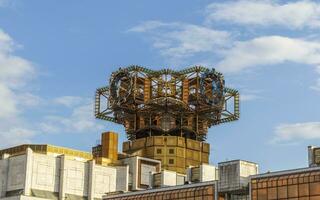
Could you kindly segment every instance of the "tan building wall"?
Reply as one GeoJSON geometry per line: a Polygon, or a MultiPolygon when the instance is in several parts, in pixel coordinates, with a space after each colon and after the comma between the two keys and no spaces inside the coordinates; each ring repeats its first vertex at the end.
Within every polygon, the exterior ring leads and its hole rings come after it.
{"type": "Polygon", "coordinates": [[[256,176],[251,178],[251,200],[282,200],[280,199],[288,200],[320,200],[320,168],[316,167],[317,168],[308,168],[304,169],[272,173],[261,175],[256,176]]]}
{"type": "Polygon", "coordinates": [[[216,198],[216,186],[215,182],[205,182],[207,183],[202,183],[187,185],[163,188],[150,190],[138,192],[133,192],[126,194],[122,194],[110,196],[105,196],[102,200],[215,200],[216,198]]]}
{"type": "Polygon", "coordinates": [[[162,167],[164,169],[170,170],[185,174],[187,167],[192,166],[198,166],[203,163],[209,163],[209,159],[210,145],[207,143],[175,136],[153,136],[151,137],[143,138],[132,141],[128,141],[123,143],[123,152],[130,154],[134,154],[143,157],[154,159],[161,161],[162,167]]]}

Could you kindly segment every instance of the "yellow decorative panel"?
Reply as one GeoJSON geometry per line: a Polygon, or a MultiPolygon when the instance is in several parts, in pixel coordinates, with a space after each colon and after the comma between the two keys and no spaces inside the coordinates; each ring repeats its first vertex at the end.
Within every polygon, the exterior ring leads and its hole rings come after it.
{"type": "Polygon", "coordinates": [[[210,151],[210,144],[206,143],[202,143],[202,151],[206,153],[209,153],[210,151]]]}
{"type": "Polygon", "coordinates": [[[127,142],[123,142],[123,147],[122,145],[123,152],[125,152],[129,150],[130,150],[131,142],[129,141],[125,141],[127,142]]]}
{"type": "Polygon", "coordinates": [[[201,152],[197,151],[193,151],[193,157],[192,155],[193,160],[198,161],[200,161],[201,152]]]}
{"type": "Polygon", "coordinates": [[[185,168],[185,158],[177,157],[176,160],[177,161],[176,166],[179,167],[185,168]]]}
{"type": "Polygon", "coordinates": [[[146,145],[147,147],[155,145],[154,144],[154,137],[147,137],[146,140],[146,145]]]}
{"type": "Polygon", "coordinates": [[[147,78],[145,78],[144,83],[144,101],[145,103],[149,101],[151,96],[151,80],[147,78]]]}
{"type": "Polygon", "coordinates": [[[202,155],[201,159],[202,163],[209,163],[209,154],[207,153],[202,153],[201,157],[202,155]]]}
{"type": "Polygon", "coordinates": [[[185,147],[185,138],[181,137],[177,137],[177,146],[184,147],[185,147]]]}
{"type": "Polygon", "coordinates": [[[177,137],[175,136],[166,136],[167,141],[166,144],[168,146],[176,146],[177,144],[177,137]]]}
{"type": "Polygon", "coordinates": [[[190,80],[186,79],[184,80],[183,81],[182,97],[182,101],[186,103],[187,104],[188,104],[189,94],[189,81],[190,80]]]}
{"type": "Polygon", "coordinates": [[[140,138],[142,139],[139,139],[132,141],[132,149],[137,149],[144,148],[146,139],[144,138],[140,138]]]}
{"type": "Polygon", "coordinates": [[[154,145],[164,145],[164,137],[162,136],[154,136],[154,145]]]}
{"type": "Polygon", "coordinates": [[[183,157],[184,159],[185,155],[185,148],[177,147],[176,148],[176,156],[179,157],[183,157]]]}
{"type": "Polygon", "coordinates": [[[186,158],[192,159],[193,157],[193,150],[187,149],[186,152],[186,158]]]}

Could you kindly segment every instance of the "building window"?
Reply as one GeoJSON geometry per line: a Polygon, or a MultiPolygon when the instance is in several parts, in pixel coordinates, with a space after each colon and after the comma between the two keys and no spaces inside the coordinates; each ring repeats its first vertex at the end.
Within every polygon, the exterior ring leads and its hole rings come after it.
{"type": "Polygon", "coordinates": [[[169,149],[169,154],[174,154],[174,149],[169,149]]]}
{"type": "Polygon", "coordinates": [[[157,149],[156,152],[158,154],[162,154],[162,149],[157,149]]]}
{"type": "Polygon", "coordinates": [[[169,159],[169,164],[174,164],[174,159],[169,159]]]}

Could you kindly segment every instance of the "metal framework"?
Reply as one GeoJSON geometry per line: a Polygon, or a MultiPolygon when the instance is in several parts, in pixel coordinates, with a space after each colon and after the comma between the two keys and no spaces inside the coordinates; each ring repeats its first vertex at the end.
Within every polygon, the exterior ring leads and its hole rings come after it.
{"type": "Polygon", "coordinates": [[[133,140],[145,137],[163,135],[180,136],[201,141],[205,141],[208,128],[212,126],[236,120],[239,118],[239,94],[237,90],[225,87],[225,83],[223,75],[214,69],[210,69],[200,66],[191,67],[183,70],[177,71],[170,69],[165,69],[157,71],[134,65],[125,68],[121,68],[117,71],[113,72],[109,82],[109,86],[103,87],[96,90],[95,111],[95,115],[97,118],[125,125],[127,135],[129,140],[133,140]]]}

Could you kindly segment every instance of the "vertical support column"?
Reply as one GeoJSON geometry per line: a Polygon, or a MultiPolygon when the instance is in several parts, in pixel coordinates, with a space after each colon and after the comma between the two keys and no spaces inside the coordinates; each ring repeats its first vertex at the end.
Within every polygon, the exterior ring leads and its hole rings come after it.
{"type": "Polygon", "coordinates": [[[88,200],[94,200],[94,193],[95,183],[94,185],[95,181],[95,175],[94,171],[95,167],[95,160],[91,160],[90,162],[89,160],[89,176],[88,193],[88,200]]]}
{"type": "Polygon", "coordinates": [[[61,155],[60,158],[61,159],[60,162],[61,166],[60,167],[60,183],[59,196],[59,200],[64,200],[65,198],[66,182],[67,176],[66,178],[67,174],[65,165],[66,163],[66,159],[65,155],[61,155]]]}
{"type": "Polygon", "coordinates": [[[219,200],[218,193],[218,181],[215,181],[214,192],[214,200],[219,200]]]}
{"type": "Polygon", "coordinates": [[[26,151],[26,171],[25,176],[24,191],[24,195],[29,196],[31,195],[31,191],[32,177],[33,160],[33,152],[31,148],[27,148],[26,151]]]}
{"type": "Polygon", "coordinates": [[[102,133],[101,139],[102,151],[102,157],[104,158],[108,158],[115,162],[118,160],[118,134],[113,132],[104,132],[106,133],[102,133]]]}
{"type": "Polygon", "coordinates": [[[3,163],[2,168],[3,166],[2,172],[4,173],[2,177],[0,175],[0,198],[5,197],[5,196],[7,189],[8,178],[9,166],[9,160],[10,154],[5,153],[2,155],[2,159],[1,159],[3,163]]]}
{"type": "Polygon", "coordinates": [[[309,167],[313,167],[314,163],[314,154],[313,156],[314,152],[314,146],[308,146],[308,161],[309,167]]]}

